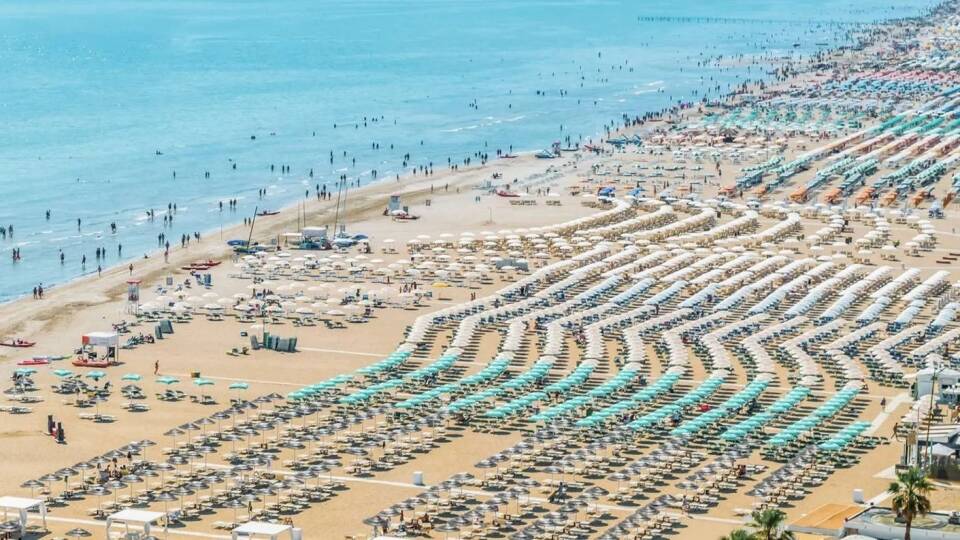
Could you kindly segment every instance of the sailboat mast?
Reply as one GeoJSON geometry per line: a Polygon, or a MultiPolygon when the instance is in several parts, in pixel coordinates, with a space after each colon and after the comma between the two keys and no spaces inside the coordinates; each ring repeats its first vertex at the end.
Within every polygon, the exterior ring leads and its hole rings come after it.
{"type": "Polygon", "coordinates": [[[341,178],[338,182],[338,194],[336,204],[335,214],[334,229],[332,234],[332,238],[336,238],[338,228],[341,203],[341,199],[343,192],[343,181],[341,178]]]}
{"type": "Polygon", "coordinates": [[[255,207],[253,218],[251,221],[250,227],[248,233],[247,246],[248,250],[251,244],[252,236],[256,218],[258,213],[258,207],[255,207]]]}

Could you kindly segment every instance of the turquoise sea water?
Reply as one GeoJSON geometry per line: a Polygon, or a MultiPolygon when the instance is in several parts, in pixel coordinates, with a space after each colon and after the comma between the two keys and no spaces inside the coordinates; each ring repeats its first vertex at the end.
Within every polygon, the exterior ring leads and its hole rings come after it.
{"type": "Polygon", "coordinates": [[[556,140],[595,137],[612,120],[662,108],[679,99],[698,99],[706,89],[760,76],[765,68],[696,66],[699,58],[748,54],[802,54],[846,42],[847,24],[916,15],[934,4],[934,0],[793,0],[637,1],[491,0],[352,1],[304,0],[143,1],[139,0],[7,0],[0,9],[0,225],[14,225],[14,237],[0,238],[0,301],[23,295],[39,282],[47,287],[96,270],[95,248],[105,248],[104,267],[120,262],[116,244],[123,243],[123,260],[156,249],[161,231],[178,247],[181,235],[239,222],[255,208],[276,208],[293,203],[318,184],[332,187],[341,173],[366,184],[375,168],[381,180],[431,162],[438,171],[481,150],[495,155],[496,149],[537,150],[556,140]],[[165,227],[161,218],[169,202],[178,204],[173,225],[165,227]],[[220,212],[217,202],[238,197],[238,210],[220,212]],[[19,246],[23,260],[14,263],[9,253],[19,246]],[[156,220],[145,219],[149,208],[156,209],[156,220]]]}

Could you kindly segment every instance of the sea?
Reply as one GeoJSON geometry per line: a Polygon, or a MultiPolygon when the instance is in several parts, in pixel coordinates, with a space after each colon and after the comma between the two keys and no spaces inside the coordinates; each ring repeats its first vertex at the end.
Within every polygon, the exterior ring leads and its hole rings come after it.
{"type": "Polygon", "coordinates": [[[228,240],[219,231],[261,210],[275,210],[314,195],[317,188],[335,189],[342,175],[352,185],[401,180],[419,166],[439,172],[484,154],[540,150],[557,140],[586,141],[600,136],[611,123],[684,101],[717,96],[745,80],[764,77],[773,58],[808,56],[818,50],[850,43],[850,32],[862,24],[924,14],[935,0],[625,0],[4,0],[0,8],[0,224],[14,232],[0,237],[0,302],[26,295],[39,283],[48,288],[104,268],[156,255],[162,233],[176,250],[185,234],[228,240]]]}

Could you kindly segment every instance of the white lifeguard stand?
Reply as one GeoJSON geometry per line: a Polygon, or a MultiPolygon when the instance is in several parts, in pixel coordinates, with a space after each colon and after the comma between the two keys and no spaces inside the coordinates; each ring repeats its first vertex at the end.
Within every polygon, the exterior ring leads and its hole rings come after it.
{"type": "Polygon", "coordinates": [[[28,511],[35,509],[40,513],[44,528],[46,528],[46,507],[43,500],[9,496],[0,497],[0,509],[2,509],[5,523],[8,518],[8,512],[13,511],[17,512],[18,516],[17,520],[20,526],[20,536],[24,535],[26,530],[28,519],[28,511]]]}
{"type": "Polygon", "coordinates": [[[279,540],[282,538],[288,538],[291,540],[302,540],[302,531],[291,526],[264,522],[248,522],[234,529],[231,533],[232,539],[236,540],[245,538],[249,539],[262,538],[272,540],[279,540]]]}
{"type": "Polygon", "coordinates": [[[141,280],[137,279],[128,279],[126,283],[128,287],[127,294],[127,300],[126,311],[131,314],[137,315],[139,311],[140,299],[140,290],[141,280]]]}
{"type": "MultiPolygon", "coordinates": [[[[159,522],[165,515],[164,513],[131,509],[124,509],[109,516],[106,521],[106,538],[110,540],[111,528],[118,523],[124,525],[124,534],[123,538],[127,539],[132,538],[138,538],[150,536],[151,527],[159,522]],[[131,526],[135,527],[135,530],[131,531],[131,526]]],[[[166,532],[166,525],[163,530],[166,532]]]]}

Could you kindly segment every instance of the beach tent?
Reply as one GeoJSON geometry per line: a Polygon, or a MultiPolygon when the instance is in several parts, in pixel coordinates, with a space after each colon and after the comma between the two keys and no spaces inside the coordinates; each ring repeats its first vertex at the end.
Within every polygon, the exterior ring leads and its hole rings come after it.
{"type": "Polygon", "coordinates": [[[119,358],[119,353],[120,349],[119,344],[120,339],[118,333],[114,332],[91,332],[82,335],[82,344],[84,348],[104,347],[107,351],[104,358],[109,357],[109,352],[112,348],[115,358],[119,358]]]}
{"type": "Polygon", "coordinates": [[[241,538],[264,538],[272,540],[277,540],[283,538],[288,538],[291,540],[302,540],[302,533],[299,529],[295,529],[289,525],[284,525],[262,522],[248,522],[234,529],[231,534],[233,540],[237,540],[241,538]]]}
{"type": "Polygon", "coordinates": [[[82,336],[82,344],[92,346],[117,347],[119,343],[119,335],[115,332],[90,332],[82,336]]]}
{"type": "Polygon", "coordinates": [[[960,382],[960,371],[948,368],[939,368],[927,367],[918,371],[913,375],[916,379],[914,387],[914,397],[917,398],[934,393],[934,384],[938,392],[949,395],[953,393],[947,391],[957,387],[960,382]]]}
{"type": "Polygon", "coordinates": [[[32,509],[37,509],[39,512],[43,521],[44,528],[46,528],[46,507],[44,501],[37,499],[24,498],[11,496],[0,497],[0,509],[2,509],[4,522],[8,521],[8,511],[16,511],[18,515],[18,522],[20,526],[21,536],[25,533],[28,517],[28,512],[32,509]]]}
{"type": "MultiPolygon", "coordinates": [[[[106,538],[111,538],[111,527],[119,522],[125,526],[125,537],[127,536],[131,525],[142,528],[144,536],[150,536],[151,525],[159,522],[166,514],[159,512],[149,511],[130,509],[124,509],[109,516],[106,521],[106,538]]],[[[165,532],[167,527],[164,527],[165,532]]]]}

